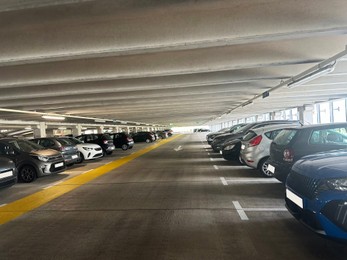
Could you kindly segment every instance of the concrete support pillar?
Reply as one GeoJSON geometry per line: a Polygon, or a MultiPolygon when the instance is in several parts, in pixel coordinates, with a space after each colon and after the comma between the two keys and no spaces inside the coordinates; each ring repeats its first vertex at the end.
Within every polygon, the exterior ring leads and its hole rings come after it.
{"type": "Polygon", "coordinates": [[[104,126],[98,126],[97,129],[97,133],[100,134],[104,133],[104,126]]]}
{"type": "Polygon", "coordinates": [[[49,137],[53,137],[54,135],[54,129],[46,129],[46,136],[49,137]]]}
{"type": "Polygon", "coordinates": [[[46,124],[44,122],[40,122],[38,126],[37,124],[37,128],[34,129],[34,138],[37,138],[46,137],[46,124]]]}
{"type": "Polygon", "coordinates": [[[76,125],[76,126],[72,128],[72,135],[74,136],[78,136],[82,134],[82,126],[80,124],[76,125]]]}
{"type": "Polygon", "coordinates": [[[129,134],[130,133],[130,129],[127,125],[126,130],[126,132],[129,134]]]}
{"type": "Polygon", "coordinates": [[[314,114],[313,116],[314,107],[311,105],[304,105],[306,106],[299,107],[298,110],[299,116],[299,120],[306,125],[313,124],[313,120],[314,114]]]}

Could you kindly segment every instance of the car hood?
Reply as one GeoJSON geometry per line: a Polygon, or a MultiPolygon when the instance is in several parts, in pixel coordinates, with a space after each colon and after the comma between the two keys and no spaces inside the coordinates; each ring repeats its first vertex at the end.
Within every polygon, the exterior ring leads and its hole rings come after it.
{"type": "Polygon", "coordinates": [[[328,175],[330,179],[331,178],[336,178],[347,177],[347,150],[336,150],[334,151],[324,152],[311,155],[304,157],[299,160],[293,165],[292,170],[306,176],[314,177],[316,179],[327,178],[328,175]]]}
{"type": "Polygon", "coordinates": [[[36,150],[30,152],[32,153],[29,154],[40,156],[55,156],[61,154],[60,152],[52,149],[44,149],[40,150],[36,150]]]}
{"type": "Polygon", "coordinates": [[[81,144],[76,144],[76,147],[81,148],[79,147],[84,147],[97,148],[101,148],[99,145],[91,143],[85,143],[81,144]]]}

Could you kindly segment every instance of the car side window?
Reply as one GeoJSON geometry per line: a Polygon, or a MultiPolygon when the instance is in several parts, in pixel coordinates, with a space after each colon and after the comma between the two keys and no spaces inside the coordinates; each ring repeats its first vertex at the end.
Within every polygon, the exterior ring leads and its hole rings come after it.
{"type": "Polygon", "coordinates": [[[46,147],[52,147],[54,146],[54,142],[52,140],[46,139],[42,139],[40,140],[39,141],[39,145],[46,147]]]}
{"type": "Polygon", "coordinates": [[[86,138],[87,143],[88,142],[93,140],[92,135],[87,135],[86,138]]]}
{"type": "Polygon", "coordinates": [[[325,129],[313,131],[310,138],[309,143],[312,144],[329,144],[346,145],[347,143],[347,135],[346,128],[332,128],[330,129],[325,129]]]}

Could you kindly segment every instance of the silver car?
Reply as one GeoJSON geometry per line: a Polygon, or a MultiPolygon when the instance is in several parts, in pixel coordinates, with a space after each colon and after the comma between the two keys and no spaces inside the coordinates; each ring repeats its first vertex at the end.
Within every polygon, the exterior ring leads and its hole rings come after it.
{"type": "MultiPolygon", "coordinates": [[[[270,155],[270,145],[272,141],[282,129],[287,128],[293,125],[287,124],[282,125],[271,125],[251,130],[246,133],[242,140],[240,155],[241,160],[247,165],[255,169],[259,169],[262,174],[267,177],[273,177],[272,173],[268,171],[267,167],[268,165],[267,161],[270,155]]],[[[293,126],[297,127],[297,124],[293,126]]]]}

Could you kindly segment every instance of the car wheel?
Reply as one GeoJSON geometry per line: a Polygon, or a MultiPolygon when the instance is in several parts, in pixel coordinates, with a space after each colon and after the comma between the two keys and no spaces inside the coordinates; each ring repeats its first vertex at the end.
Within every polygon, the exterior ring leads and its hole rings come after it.
{"type": "Polygon", "coordinates": [[[258,168],[263,176],[268,177],[274,177],[274,174],[268,170],[268,161],[267,163],[268,158],[266,158],[262,159],[259,163],[258,168]]]}
{"type": "Polygon", "coordinates": [[[146,143],[150,143],[152,141],[150,139],[146,139],[146,143]]]}
{"type": "Polygon", "coordinates": [[[21,168],[19,172],[19,176],[20,180],[26,183],[29,183],[33,181],[37,178],[37,173],[34,167],[30,166],[31,165],[26,165],[21,168]]]}
{"type": "Polygon", "coordinates": [[[121,147],[123,151],[124,149],[124,151],[128,149],[128,145],[127,144],[123,144],[121,147]]]}
{"type": "Polygon", "coordinates": [[[78,163],[82,163],[84,160],[85,159],[82,153],[80,151],[79,154],[79,158],[77,162],[78,163]]]}

